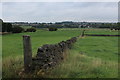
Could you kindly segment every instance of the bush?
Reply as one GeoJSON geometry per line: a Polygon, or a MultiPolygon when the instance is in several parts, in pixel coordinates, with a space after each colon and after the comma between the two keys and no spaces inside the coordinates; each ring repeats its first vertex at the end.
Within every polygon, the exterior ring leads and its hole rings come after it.
{"type": "Polygon", "coordinates": [[[10,23],[6,23],[2,22],[2,32],[12,32],[12,24],[10,23]]]}
{"type": "Polygon", "coordinates": [[[12,33],[20,33],[24,31],[24,28],[18,26],[14,26],[12,29],[12,33]]]}
{"type": "Polygon", "coordinates": [[[49,31],[57,31],[57,28],[53,27],[49,27],[49,31]]]}
{"type": "Polygon", "coordinates": [[[36,32],[36,28],[32,27],[30,28],[29,28],[24,32],[36,32]]]}

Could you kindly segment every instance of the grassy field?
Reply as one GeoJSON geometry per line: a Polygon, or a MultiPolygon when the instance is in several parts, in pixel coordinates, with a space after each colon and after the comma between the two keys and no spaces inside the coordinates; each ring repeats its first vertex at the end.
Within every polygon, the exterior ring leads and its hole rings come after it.
{"type": "Polygon", "coordinates": [[[86,29],[85,34],[104,34],[108,35],[106,34],[113,35],[118,35],[118,31],[112,31],[108,29],[95,29],[97,30],[91,29],[86,29]]]}
{"type": "Polygon", "coordinates": [[[63,40],[66,40],[72,37],[77,36],[80,34],[80,31],[73,30],[72,32],[72,30],[70,31],[65,30],[65,31],[60,30],[56,32],[52,31],[54,32],[47,31],[39,30],[37,32],[33,33],[29,32],[25,33],[21,33],[15,34],[4,35],[2,38],[3,42],[2,40],[3,45],[2,43],[3,51],[3,58],[11,56],[14,57],[18,56],[23,54],[23,45],[22,36],[25,35],[30,35],[31,37],[32,46],[33,54],[36,54],[38,47],[39,47],[45,44],[54,44],[59,42],[63,40]]]}
{"type": "MultiPolygon", "coordinates": [[[[52,70],[51,70],[47,73],[43,75],[43,77],[58,78],[82,78],[97,78],[101,77],[104,78],[111,77],[109,78],[114,78],[118,77],[118,38],[116,37],[89,37],[85,36],[85,37],[79,39],[74,45],[71,50],[68,51],[68,53],[67,57],[61,64],[57,66],[52,70]]],[[[58,31],[52,32],[47,31],[43,30],[37,30],[37,32],[33,33],[26,33],[12,34],[4,35],[2,38],[2,43],[3,67],[3,77],[18,77],[19,73],[18,72],[22,69],[23,65],[23,53],[22,36],[25,35],[29,35],[31,36],[32,48],[33,56],[36,54],[37,50],[37,48],[43,45],[44,44],[54,44],[59,42],[63,40],[66,40],[72,37],[80,35],[83,29],[69,29],[65,28],[67,29],[59,29],[58,31]]],[[[86,33],[93,34],[93,33],[98,34],[118,34],[118,32],[117,31],[113,31],[100,29],[101,30],[97,29],[93,30],[94,29],[90,29],[86,31],[86,33]]],[[[38,77],[42,76],[38,74],[37,77],[38,77]]]]}
{"type": "Polygon", "coordinates": [[[54,78],[60,77],[59,78],[63,77],[66,78],[117,78],[118,76],[118,39],[115,37],[84,37],[76,42],[72,49],[72,50],[68,51],[71,53],[69,55],[68,53],[67,59],[61,64],[58,67],[51,71],[50,72],[51,75],[48,74],[46,77],[49,77],[47,76],[54,78]]]}

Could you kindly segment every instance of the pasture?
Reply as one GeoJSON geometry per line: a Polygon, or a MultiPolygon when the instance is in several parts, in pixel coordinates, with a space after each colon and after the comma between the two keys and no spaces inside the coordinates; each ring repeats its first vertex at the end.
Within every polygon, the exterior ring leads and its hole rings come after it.
{"type": "MultiPolygon", "coordinates": [[[[62,63],[51,70],[47,73],[42,75],[42,77],[46,77],[59,78],[97,78],[101,77],[104,78],[110,78],[108,77],[114,78],[118,77],[118,37],[91,37],[85,36],[81,38],[80,38],[74,45],[71,50],[68,50],[68,54],[66,58],[62,63]]],[[[2,47],[3,71],[3,76],[4,78],[13,77],[19,77],[19,73],[18,73],[23,67],[23,47],[22,36],[25,35],[31,35],[32,51],[34,57],[37,52],[38,47],[39,47],[45,44],[54,44],[60,42],[60,41],[70,39],[71,37],[78,36],[80,35],[83,29],[79,29],[75,28],[75,29],[66,28],[64,29],[60,29],[57,31],[55,31],[51,32],[46,30],[42,30],[38,29],[36,33],[28,32],[15,34],[11,34],[3,35],[2,38],[2,47]]],[[[85,33],[90,34],[118,34],[118,31],[112,31],[105,29],[88,29],[90,30],[86,30],[85,33]]],[[[41,74],[36,74],[35,77],[41,77],[41,74]]]]}
{"type": "Polygon", "coordinates": [[[117,78],[118,76],[118,38],[116,37],[84,37],[80,39],[74,44],[73,49],[68,52],[71,54],[68,54],[67,59],[56,68],[50,72],[51,75],[48,74],[49,77],[53,77],[55,78],[59,77],[70,78],[117,78]]]}
{"type": "Polygon", "coordinates": [[[54,44],[59,42],[63,40],[66,40],[72,37],[80,35],[80,31],[76,30],[78,31],[74,30],[69,31],[65,30],[65,31],[60,30],[56,32],[53,31],[53,32],[42,30],[38,30],[38,31],[34,33],[34,32],[21,33],[15,34],[10,34],[2,36],[2,41],[3,45],[2,43],[3,51],[3,58],[11,56],[14,57],[21,55],[23,55],[23,43],[22,38],[23,40],[22,36],[25,35],[29,35],[31,36],[31,40],[32,46],[33,54],[36,54],[38,47],[39,47],[45,44],[54,44]]]}

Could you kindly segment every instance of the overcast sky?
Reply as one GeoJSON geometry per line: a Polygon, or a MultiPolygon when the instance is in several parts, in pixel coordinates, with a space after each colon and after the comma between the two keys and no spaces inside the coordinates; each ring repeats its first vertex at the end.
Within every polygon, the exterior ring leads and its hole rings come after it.
{"type": "Polygon", "coordinates": [[[11,21],[9,22],[16,21],[14,22],[18,21],[35,22],[51,22],[68,21],[78,21],[76,22],[83,21],[90,21],[95,22],[93,21],[102,22],[117,22],[118,20],[118,3],[116,2],[3,2],[2,5],[2,19],[5,21],[11,21]]]}
{"type": "Polygon", "coordinates": [[[119,2],[119,0],[0,0],[3,2],[119,2]]]}

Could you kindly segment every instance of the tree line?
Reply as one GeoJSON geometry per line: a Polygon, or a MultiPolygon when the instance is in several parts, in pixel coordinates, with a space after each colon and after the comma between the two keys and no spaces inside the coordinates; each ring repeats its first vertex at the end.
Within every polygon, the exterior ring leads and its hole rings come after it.
{"type": "Polygon", "coordinates": [[[32,29],[24,30],[24,29],[20,27],[23,23],[22,23],[11,25],[14,23],[9,23],[3,22],[1,19],[0,21],[2,21],[2,32],[11,32],[16,33],[17,31],[14,30],[18,30],[18,32],[21,32],[21,31],[26,32],[30,31],[33,32],[31,31],[35,32],[36,31],[35,28],[47,28],[50,30],[48,31],[58,30],[55,28],[107,28],[113,30],[120,30],[120,22],[116,23],[102,23],[88,22],[71,22],[73,21],[69,22],[62,22],[48,23],[24,23],[26,25],[32,26],[32,29]]]}
{"type": "Polygon", "coordinates": [[[88,22],[80,23],[71,22],[67,23],[68,22],[64,23],[60,22],[62,23],[53,23],[55,24],[51,23],[40,23],[36,25],[33,25],[33,27],[38,28],[47,28],[51,27],[58,28],[107,28],[113,30],[111,29],[120,30],[120,23],[86,23],[88,22]]]}
{"type": "Polygon", "coordinates": [[[36,28],[32,27],[31,28],[27,28],[26,30],[18,25],[14,25],[14,26],[10,23],[3,22],[1,19],[0,21],[2,25],[2,32],[10,32],[15,33],[28,32],[35,32],[36,30],[36,28]]]}

